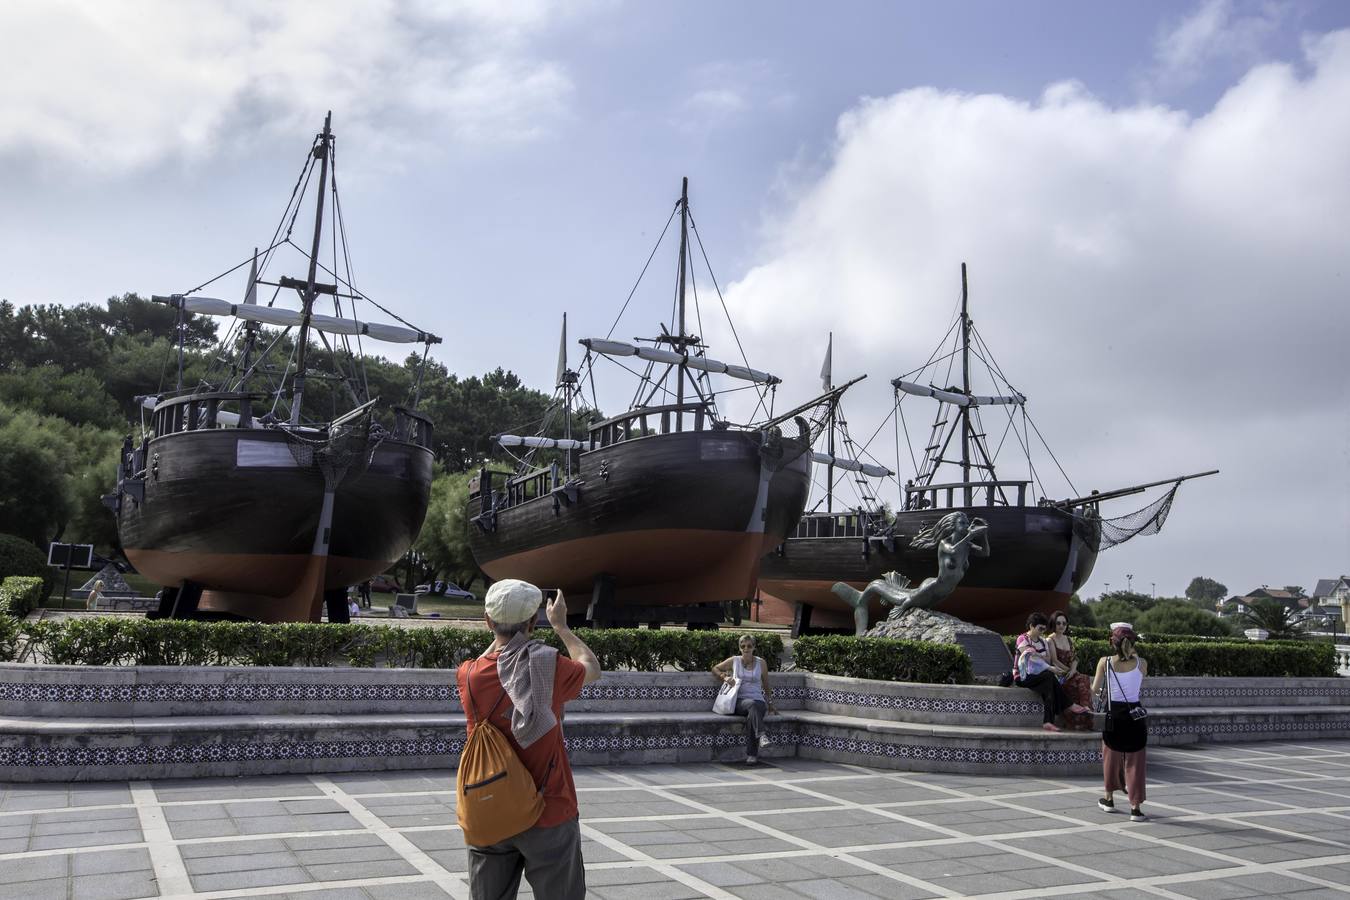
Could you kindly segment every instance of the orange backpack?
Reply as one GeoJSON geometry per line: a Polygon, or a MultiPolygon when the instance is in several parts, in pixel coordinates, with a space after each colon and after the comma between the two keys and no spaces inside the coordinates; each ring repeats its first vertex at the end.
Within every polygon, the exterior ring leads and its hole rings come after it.
{"type": "MultiPolygon", "coordinates": [[[[489,846],[528,830],[539,820],[544,808],[544,799],[529,772],[500,730],[489,721],[506,694],[505,688],[487,717],[479,716],[470,693],[465,704],[466,716],[472,708],[476,723],[460,755],[457,773],[457,818],[467,844],[475,846],[489,846]]],[[[466,693],[472,676],[471,671],[465,677],[466,693]]]]}

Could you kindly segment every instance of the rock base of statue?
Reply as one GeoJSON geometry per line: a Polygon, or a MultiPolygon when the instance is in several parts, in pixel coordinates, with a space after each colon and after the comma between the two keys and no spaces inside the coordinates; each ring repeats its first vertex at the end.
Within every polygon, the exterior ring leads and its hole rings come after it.
{"type": "Polygon", "coordinates": [[[972,662],[972,670],[977,682],[995,684],[1000,676],[1012,670],[1012,658],[1001,635],[945,613],[912,608],[896,618],[884,620],[869,630],[865,636],[959,645],[965,649],[972,662]]]}

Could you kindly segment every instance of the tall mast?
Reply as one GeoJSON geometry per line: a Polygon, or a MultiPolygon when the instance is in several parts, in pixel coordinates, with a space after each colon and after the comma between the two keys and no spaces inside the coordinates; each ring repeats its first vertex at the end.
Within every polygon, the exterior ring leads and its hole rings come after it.
{"type": "Polygon", "coordinates": [[[291,424],[299,424],[305,380],[307,346],[313,305],[316,294],[316,278],[321,238],[327,176],[331,154],[331,110],[326,116],[322,134],[312,153],[320,159],[321,167],[317,196],[314,233],[305,293],[303,297],[303,316],[300,329],[297,359],[297,371],[293,380],[293,396],[290,420],[291,424]]]}
{"type": "MultiPolygon", "coordinates": [[[[834,459],[835,455],[835,424],[837,415],[839,399],[837,397],[830,407],[828,422],[828,450],[830,462],[827,466],[827,512],[832,512],[834,459]]],[[[832,331],[829,340],[830,351],[826,351],[832,356],[832,331]]],[[[825,389],[831,389],[833,384],[824,384],[825,389]]]]}
{"type": "MultiPolygon", "coordinates": [[[[966,262],[961,264],[962,290],[961,325],[963,390],[968,398],[970,395],[969,350],[969,336],[970,320],[967,312],[968,292],[966,262]]],[[[962,406],[961,411],[961,428],[962,432],[961,451],[961,458],[964,505],[968,507],[972,504],[972,490],[970,483],[969,441],[970,439],[969,406],[962,406]]]]}
{"type": "MultiPolygon", "coordinates": [[[[688,235],[688,177],[682,179],[681,214],[681,238],[679,255],[678,312],[678,343],[674,346],[682,355],[685,350],[685,305],[686,283],[686,259],[688,235]]],[[[677,404],[682,405],[684,393],[684,380],[686,372],[686,365],[681,363],[677,380],[677,404]]]]}

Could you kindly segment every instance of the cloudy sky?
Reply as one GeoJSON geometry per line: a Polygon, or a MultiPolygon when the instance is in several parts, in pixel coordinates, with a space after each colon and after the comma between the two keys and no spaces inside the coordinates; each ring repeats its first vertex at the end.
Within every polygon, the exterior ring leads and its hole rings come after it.
{"type": "MultiPolygon", "coordinates": [[[[833,332],[836,379],[869,373],[846,401],[855,436],[883,428],[868,450],[895,465],[890,379],[921,365],[940,342],[960,298],[959,263],[968,262],[975,324],[1079,492],[1218,468],[1223,474],[1184,486],[1165,532],[1104,553],[1086,594],[1124,586],[1179,594],[1194,574],[1217,578],[1237,593],[1262,585],[1304,584],[1350,571],[1350,311],[1350,8],[1335,2],[816,4],[789,2],[405,2],[173,3],[10,0],[0,10],[0,294],[20,303],[97,301],[127,291],[162,293],[194,287],[268,241],[323,112],[333,109],[346,222],[360,288],[446,340],[436,355],[462,375],[504,366],[548,390],[562,311],[574,337],[608,332],[688,176],[698,229],[752,365],[780,374],[779,409],[813,394],[828,332],[833,332]]],[[[669,310],[675,250],[664,246],[614,336],[650,335],[669,310]]],[[[739,362],[706,276],[701,276],[703,327],[720,357],[739,362]]],[[[601,404],[612,411],[627,397],[613,367],[601,368],[601,404]]],[[[1035,461],[1050,496],[1072,493],[1043,454],[1035,461]]],[[[1010,438],[999,458],[1006,478],[1026,473],[1010,438]]],[[[905,423],[923,430],[931,410],[908,400],[905,423]]],[[[1144,505],[1131,497],[1107,515],[1144,505]]],[[[227,280],[217,295],[243,293],[227,280]]]]}

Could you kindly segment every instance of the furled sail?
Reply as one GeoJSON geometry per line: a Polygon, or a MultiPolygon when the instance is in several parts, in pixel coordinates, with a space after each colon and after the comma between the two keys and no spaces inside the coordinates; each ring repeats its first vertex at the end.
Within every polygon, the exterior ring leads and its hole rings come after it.
{"type": "MultiPolygon", "coordinates": [[[[197,314],[226,317],[231,316],[248,321],[281,327],[298,326],[302,324],[303,312],[296,310],[263,306],[250,303],[236,304],[220,299],[196,296],[156,296],[151,299],[197,314]]],[[[434,335],[405,327],[316,314],[310,314],[310,327],[325,332],[334,334],[367,336],[380,341],[399,343],[439,343],[440,339],[434,335]]]]}
{"type": "Polygon", "coordinates": [[[675,365],[685,364],[690,368],[763,384],[778,384],[782,380],[769,373],[742,366],[730,364],[700,356],[687,356],[671,350],[636,346],[625,342],[594,338],[585,338],[578,342],[594,352],[613,357],[625,357],[634,356],[647,361],[675,365]]]}
{"type": "Polygon", "coordinates": [[[895,474],[885,467],[843,457],[833,456],[827,453],[816,451],[811,454],[813,461],[822,465],[832,466],[849,471],[855,471],[873,477],[882,478],[895,474]]]}
{"type": "Polygon", "coordinates": [[[931,397],[940,401],[963,407],[968,406],[1009,405],[1023,405],[1026,401],[1025,395],[1015,394],[1009,396],[984,396],[968,395],[958,391],[940,389],[927,385],[921,385],[895,378],[892,382],[894,387],[912,395],[931,397]]]}
{"type": "Polygon", "coordinates": [[[558,439],[535,436],[523,436],[506,434],[496,436],[497,443],[506,448],[521,447],[536,449],[578,450],[591,450],[591,442],[572,439],[558,439]]]}

